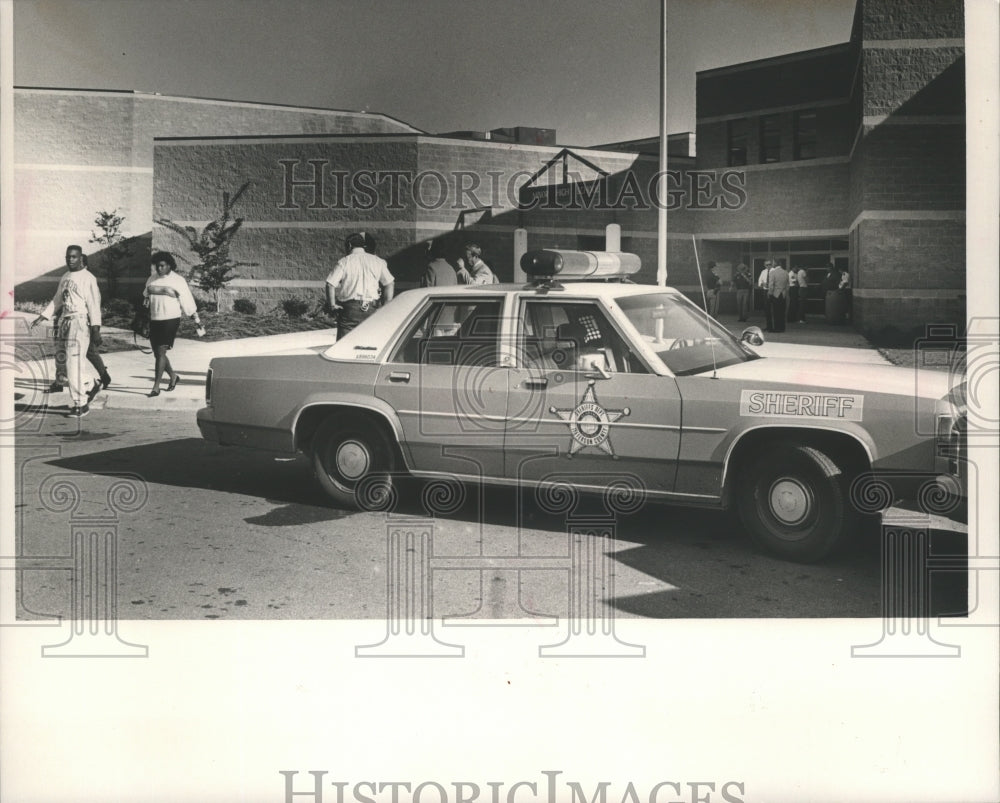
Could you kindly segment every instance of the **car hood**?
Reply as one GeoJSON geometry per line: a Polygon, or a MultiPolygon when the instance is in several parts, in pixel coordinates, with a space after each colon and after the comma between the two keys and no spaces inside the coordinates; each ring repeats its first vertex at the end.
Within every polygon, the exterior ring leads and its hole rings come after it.
{"type": "Polygon", "coordinates": [[[902,395],[913,398],[940,399],[946,395],[954,379],[948,372],[923,370],[884,365],[784,358],[764,358],[721,368],[717,372],[720,378],[799,385],[808,388],[821,388],[902,395]]]}

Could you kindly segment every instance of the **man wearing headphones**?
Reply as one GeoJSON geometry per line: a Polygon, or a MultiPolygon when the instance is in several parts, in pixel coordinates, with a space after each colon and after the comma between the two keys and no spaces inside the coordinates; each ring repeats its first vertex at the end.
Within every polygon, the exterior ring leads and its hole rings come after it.
{"type": "Polygon", "coordinates": [[[378,305],[381,286],[382,303],[388,303],[394,296],[394,279],[385,261],[374,254],[375,242],[371,235],[361,232],[349,235],[345,242],[346,256],[339,260],[326,280],[326,293],[329,306],[337,311],[338,329],[336,338],[340,339],[373,313],[378,305]]]}

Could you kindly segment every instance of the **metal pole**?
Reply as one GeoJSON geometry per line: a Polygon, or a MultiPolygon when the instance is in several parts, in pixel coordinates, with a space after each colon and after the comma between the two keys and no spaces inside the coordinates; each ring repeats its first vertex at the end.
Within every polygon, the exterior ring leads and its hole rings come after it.
{"type": "Polygon", "coordinates": [[[667,83],[666,68],[667,46],[667,0],[661,0],[660,80],[660,143],[659,166],[659,191],[657,253],[657,284],[665,287],[667,276],[667,179],[666,174],[668,161],[667,156],[668,145],[667,122],[667,83]]]}

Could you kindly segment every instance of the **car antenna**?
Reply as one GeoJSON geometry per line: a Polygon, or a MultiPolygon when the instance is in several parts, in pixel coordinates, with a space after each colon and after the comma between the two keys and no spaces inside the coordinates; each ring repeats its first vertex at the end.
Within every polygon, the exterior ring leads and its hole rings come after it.
{"type": "Polygon", "coordinates": [[[713,373],[712,378],[717,380],[717,361],[712,333],[707,301],[700,263],[695,235],[692,233],[692,242],[696,263],[696,269],[699,280],[705,313],[706,323],[707,339],[711,348],[713,368],[713,373]]]}

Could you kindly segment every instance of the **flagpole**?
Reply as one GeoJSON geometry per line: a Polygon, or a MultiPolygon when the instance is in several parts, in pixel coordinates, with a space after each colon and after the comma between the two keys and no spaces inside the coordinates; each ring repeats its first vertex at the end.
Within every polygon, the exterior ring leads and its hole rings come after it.
{"type": "Polygon", "coordinates": [[[660,134],[658,228],[657,243],[657,284],[665,287],[667,278],[667,201],[668,197],[666,172],[668,163],[667,156],[668,145],[667,122],[667,84],[666,67],[667,45],[667,0],[661,0],[660,74],[660,134]]]}

